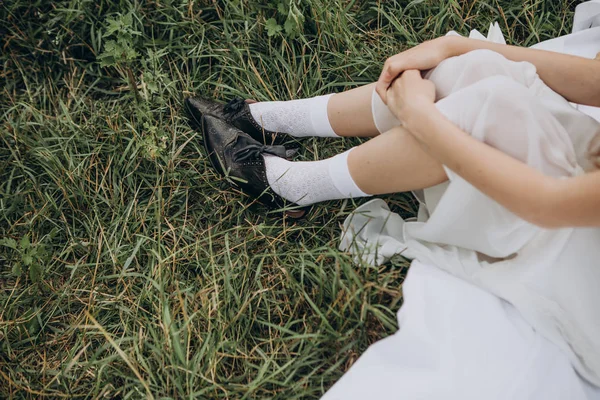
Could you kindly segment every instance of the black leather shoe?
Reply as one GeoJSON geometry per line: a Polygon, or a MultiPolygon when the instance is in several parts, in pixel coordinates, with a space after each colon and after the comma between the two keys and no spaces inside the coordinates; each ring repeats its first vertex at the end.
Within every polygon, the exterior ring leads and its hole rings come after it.
{"type": "Polygon", "coordinates": [[[211,100],[190,97],[185,100],[186,107],[191,115],[192,120],[199,126],[203,115],[208,115],[213,116],[222,120],[245,132],[258,141],[264,144],[273,145],[289,144],[296,142],[296,138],[286,133],[275,132],[264,129],[253,117],[250,111],[249,104],[242,99],[236,99],[232,100],[226,104],[219,103],[211,100]]]}
{"type": "MultiPolygon", "coordinates": [[[[265,145],[257,141],[241,130],[216,117],[209,115],[204,115],[201,120],[204,139],[204,146],[209,157],[210,162],[217,171],[228,178],[245,193],[254,198],[271,209],[282,209],[294,205],[278,195],[270,188],[267,178],[263,154],[268,154],[284,158],[290,158],[296,150],[287,150],[283,145],[265,145]]],[[[292,218],[298,218],[304,215],[305,210],[290,210],[285,213],[292,218]]]]}

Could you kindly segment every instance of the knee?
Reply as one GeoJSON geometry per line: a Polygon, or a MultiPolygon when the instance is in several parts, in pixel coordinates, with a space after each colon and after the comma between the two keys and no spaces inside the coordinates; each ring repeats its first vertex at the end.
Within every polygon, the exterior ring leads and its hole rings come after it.
{"type": "Polygon", "coordinates": [[[537,75],[537,71],[534,65],[526,62],[515,62],[507,59],[503,55],[493,51],[485,49],[479,49],[464,54],[457,57],[457,63],[461,71],[462,76],[466,79],[474,82],[489,77],[499,75],[511,78],[526,86],[530,86],[537,75]]]}
{"type": "MultiPolygon", "coordinates": [[[[453,75],[455,78],[464,77],[469,77],[474,80],[478,80],[489,75],[491,71],[496,71],[500,65],[509,62],[505,57],[500,54],[490,50],[484,49],[478,49],[458,56],[449,58],[441,62],[437,69],[437,74],[447,76],[453,75]]],[[[495,72],[490,75],[496,75],[495,72]]]]}
{"type": "Polygon", "coordinates": [[[488,70],[490,67],[498,65],[509,61],[504,56],[499,53],[486,49],[477,49],[461,55],[457,57],[457,62],[459,60],[465,70],[488,70]]]}
{"type": "Polygon", "coordinates": [[[529,87],[534,81],[537,75],[536,67],[529,63],[519,63],[508,60],[502,55],[493,51],[484,49],[469,52],[457,57],[450,58],[441,63],[431,74],[432,79],[439,89],[439,98],[444,97],[455,91],[473,84],[490,77],[501,76],[507,77],[525,86],[529,87]]]}
{"type": "Polygon", "coordinates": [[[480,80],[473,84],[455,92],[436,103],[444,108],[452,108],[459,107],[459,104],[470,104],[469,108],[473,107],[481,110],[485,108],[491,107],[499,111],[514,110],[515,113],[520,109],[526,109],[528,105],[537,101],[532,91],[520,83],[509,77],[500,75],[494,75],[480,80]]]}
{"type": "Polygon", "coordinates": [[[514,106],[518,107],[523,105],[522,101],[532,102],[536,95],[524,85],[507,76],[496,75],[485,78],[473,85],[472,89],[485,94],[486,100],[492,102],[501,102],[510,107],[514,106]]]}

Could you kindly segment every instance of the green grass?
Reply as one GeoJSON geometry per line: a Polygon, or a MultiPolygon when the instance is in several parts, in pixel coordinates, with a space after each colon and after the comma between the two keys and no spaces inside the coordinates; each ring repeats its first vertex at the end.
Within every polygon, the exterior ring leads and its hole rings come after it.
{"type": "MultiPolygon", "coordinates": [[[[319,398],[373,342],[396,331],[395,313],[402,302],[401,283],[409,264],[400,258],[380,268],[354,264],[349,256],[337,250],[340,224],[355,205],[348,202],[330,202],[316,207],[307,219],[294,221],[267,214],[214,174],[203,151],[199,134],[190,127],[181,108],[183,97],[193,93],[220,99],[242,96],[263,100],[298,98],[345,90],[375,80],[385,57],[452,29],[466,35],[470,29],[484,30],[497,19],[512,44],[528,45],[570,31],[574,2],[553,0],[351,1],[166,0],[146,1],[110,0],[5,0],[0,3],[0,289],[0,398],[168,398],[277,399],[319,398]]],[[[308,139],[300,158],[321,159],[360,142],[356,139],[338,140],[308,139]]],[[[409,195],[388,196],[393,208],[410,216],[416,209],[409,195]]]]}

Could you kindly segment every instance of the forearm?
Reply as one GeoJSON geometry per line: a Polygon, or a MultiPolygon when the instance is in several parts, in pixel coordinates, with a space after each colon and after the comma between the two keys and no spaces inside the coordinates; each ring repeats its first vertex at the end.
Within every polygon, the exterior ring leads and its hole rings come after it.
{"type": "Polygon", "coordinates": [[[600,226],[600,173],[596,173],[596,186],[582,180],[591,179],[586,176],[578,178],[560,179],[547,176],[519,161],[473,138],[442,116],[436,109],[432,108],[426,112],[416,113],[413,120],[407,121],[406,126],[420,141],[428,153],[482,192],[520,217],[534,224],[545,227],[580,226],[600,226]]]}
{"type": "Polygon", "coordinates": [[[571,102],[600,107],[600,61],[553,52],[500,44],[481,40],[454,37],[449,40],[450,54],[455,56],[479,49],[488,49],[501,54],[508,59],[514,61],[527,61],[535,66],[540,77],[548,86],[571,102]]]}
{"type": "Polygon", "coordinates": [[[550,226],[600,226],[600,171],[595,171],[584,175],[573,178],[560,180],[557,186],[557,194],[555,198],[554,205],[551,215],[546,216],[546,220],[550,226]]]}

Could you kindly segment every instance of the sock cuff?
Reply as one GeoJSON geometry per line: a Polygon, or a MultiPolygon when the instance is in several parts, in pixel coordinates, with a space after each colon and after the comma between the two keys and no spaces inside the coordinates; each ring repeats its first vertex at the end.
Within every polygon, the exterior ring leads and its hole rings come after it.
{"type": "Polygon", "coordinates": [[[329,164],[329,173],[337,190],[345,197],[354,198],[370,196],[363,192],[355,183],[350,173],[348,165],[348,158],[349,154],[353,149],[350,150],[332,157],[329,164]]]}
{"type": "Polygon", "coordinates": [[[314,134],[321,137],[338,137],[338,136],[333,129],[330,123],[327,110],[328,103],[333,94],[327,94],[329,95],[318,96],[310,99],[310,116],[314,134]]]}

